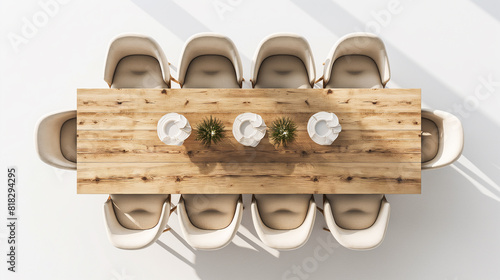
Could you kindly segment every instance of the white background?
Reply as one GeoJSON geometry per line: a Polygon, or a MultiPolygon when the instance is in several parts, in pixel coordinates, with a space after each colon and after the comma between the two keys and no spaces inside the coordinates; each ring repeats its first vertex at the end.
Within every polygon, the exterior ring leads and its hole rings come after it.
{"type": "Polygon", "coordinates": [[[2,0],[0,11],[1,98],[0,120],[1,174],[0,195],[0,279],[360,279],[500,279],[500,153],[498,148],[500,136],[500,7],[497,1],[474,0],[422,1],[394,0],[362,1],[257,1],[253,0],[161,1],[128,1],[70,0],[45,11],[41,4],[50,0],[28,1],[2,0]],[[337,39],[352,31],[369,31],[377,33],[386,42],[392,73],[390,87],[421,88],[425,106],[454,112],[462,121],[465,129],[465,148],[462,157],[453,165],[439,170],[422,172],[422,195],[387,195],[393,209],[385,241],[377,249],[365,252],[351,251],[336,245],[331,253],[318,246],[329,240],[329,233],[320,229],[326,225],[319,213],[311,239],[305,246],[295,251],[279,252],[265,247],[258,241],[250,218],[249,197],[245,196],[246,208],[242,225],[233,243],[221,250],[212,252],[195,252],[180,239],[176,214],[169,220],[174,232],[162,234],[159,242],[144,250],[125,251],[114,248],[107,239],[103,221],[103,205],[106,195],[76,195],[76,172],[57,170],[41,162],[37,156],[34,144],[34,127],[41,116],[54,111],[76,109],[76,88],[107,87],[103,79],[104,62],[109,41],[118,34],[129,32],[142,33],[157,39],[175,68],[184,42],[192,34],[205,31],[219,32],[231,37],[241,52],[246,80],[250,78],[250,61],[261,38],[273,32],[294,32],[305,36],[312,46],[319,76],[322,72],[321,64],[337,39]],[[18,166],[19,186],[18,273],[6,272],[6,166],[18,166]],[[27,21],[38,24],[37,30],[22,34],[27,21]],[[318,260],[313,253],[319,248],[326,259],[318,260]],[[293,275],[293,266],[302,270],[302,275],[293,275]],[[490,79],[487,88],[482,81],[490,79]]]}

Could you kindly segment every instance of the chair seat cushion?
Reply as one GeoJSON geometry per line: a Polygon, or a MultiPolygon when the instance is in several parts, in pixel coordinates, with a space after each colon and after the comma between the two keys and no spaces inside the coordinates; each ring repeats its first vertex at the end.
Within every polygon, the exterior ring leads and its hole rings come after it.
{"type": "Polygon", "coordinates": [[[238,83],[234,66],[228,58],[220,55],[202,55],[193,59],[190,63],[187,69],[183,88],[238,88],[240,87],[238,83]]]}
{"type": "Polygon", "coordinates": [[[256,194],[255,197],[260,217],[261,217],[262,221],[267,227],[278,230],[289,230],[297,228],[302,225],[306,217],[310,201],[312,196],[309,194],[292,195],[284,194],[256,194]]]}
{"type": "Polygon", "coordinates": [[[289,55],[273,55],[264,59],[260,66],[255,87],[256,88],[311,88],[308,78],[308,74],[305,66],[302,60],[295,56],[289,55]]]}
{"type": "Polygon", "coordinates": [[[156,226],[160,219],[164,202],[168,199],[169,195],[167,194],[112,194],[111,197],[116,217],[119,223],[125,228],[135,230],[143,230],[150,229],[156,226]]]}
{"type": "Polygon", "coordinates": [[[431,120],[426,118],[422,118],[421,123],[422,132],[421,139],[421,162],[427,162],[435,158],[438,152],[439,148],[439,130],[436,124],[431,120]]]}
{"type": "Polygon", "coordinates": [[[381,202],[383,198],[383,194],[371,194],[367,195],[357,194],[330,194],[325,197],[330,201],[334,218],[337,225],[342,228],[350,230],[359,230],[371,227],[375,222],[378,216],[380,210],[381,202]]]}
{"type": "Polygon", "coordinates": [[[76,144],[76,137],[77,133],[76,128],[76,118],[71,118],[63,123],[61,127],[60,134],[60,146],[62,155],[68,160],[76,163],[77,159],[76,144]]]}
{"type": "Polygon", "coordinates": [[[375,62],[370,57],[362,55],[346,55],[336,59],[332,67],[331,78],[325,88],[383,88],[383,84],[382,84],[379,71],[375,62]]]}
{"type": "Polygon", "coordinates": [[[158,60],[151,56],[145,55],[133,55],[124,57],[120,60],[116,67],[111,88],[168,88],[168,85],[164,81],[161,68],[158,60]]]}
{"type": "Polygon", "coordinates": [[[225,228],[230,225],[235,213],[237,204],[240,197],[238,194],[214,194],[210,195],[206,194],[187,194],[182,196],[185,203],[186,212],[190,221],[195,227],[206,230],[217,230],[225,228]]]}

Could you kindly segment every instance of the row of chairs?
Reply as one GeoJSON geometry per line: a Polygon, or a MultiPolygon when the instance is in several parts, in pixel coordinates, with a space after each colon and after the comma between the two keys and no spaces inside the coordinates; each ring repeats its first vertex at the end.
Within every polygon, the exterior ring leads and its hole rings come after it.
{"type": "MultiPolygon", "coordinates": [[[[184,238],[193,248],[209,250],[222,248],[231,241],[238,229],[243,213],[242,195],[214,195],[204,194],[182,195],[177,206],[172,208],[170,194],[137,195],[111,194],[104,206],[104,213],[109,240],[117,247],[124,249],[140,249],[152,244],[166,228],[170,214],[176,210],[184,238]]],[[[316,80],[314,59],[308,42],[302,36],[281,33],[272,35],[263,40],[258,48],[253,60],[251,84],[255,88],[311,88],[322,79],[324,88],[383,88],[390,79],[390,68],[384,44],[377,36],[365,33],[350,34],[340,39],[333,48],[324,64],[323,76],[316,80]]],[[[148,37],[140,35],[129,35],[119,36],[111,42],[106,62],[104,79],[111,88],[170,88],[172,81],[179,83],[182,88],[241,88],[244,80],[241,61],[237,48],[229,38],[218,34],[204,33],[190,37],[183,50],[178,69],[178,81],[171,76],[167,59],[157,42],[148,37]]],[[[389,221],[390,206],[383,194],[363,195],[341,195],[329,194],[324,196],[322,210],[329,230],[342,246],[352,249],[373,249],[382,242],[389,221]]],[[[256,232],[263,243],[273,248],[284,250],[296,249],[304,244],[311,234],[316,214],[316,204],[312,195],[259,195],[252,195],[251,211],[256,232]]],[[[457,118],[447,112],[422,110],[422,168],[437,168],[451,163],[460,156],[463,144],[463,133],[461,125],[457,118]]],[[[72,111],[48,116],[38,124],[37,145],[40,158],[45,162],[59,168],[76,169],[76,112],[72,111]]]]}

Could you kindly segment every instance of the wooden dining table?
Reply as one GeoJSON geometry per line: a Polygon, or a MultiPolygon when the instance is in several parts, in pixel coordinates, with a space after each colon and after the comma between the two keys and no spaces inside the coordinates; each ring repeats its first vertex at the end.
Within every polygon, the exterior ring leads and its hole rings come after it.
{"type": "Polygon", "coordinates": [[[155,193],[182,194],[204,193],[211,194],[329,194],[337,193],[352,194],[373,193],[396,194],[418,194],[421,190],[421,89],[77,89],[77,192],[81,194],[151,194],[155,193]],[[245,112],[260,114],[268,126],[279,117],[290,117],[297,124],[297,138],[288,147],[277,147],[271,143],[267,133],[256,148],[241,145],[231,133],[234,118],[245,112]],[[157,134],[157,123],[162,116],[173,111],[185,116],[193,128],[205,118],[212,116],[222,121],[225,127],[225,137],[221,142],[207,148],[195,140],[196,130],[179,146],[169,146],[160,141],[157,134]],[[333,112],[338,116],[342,130],[332,145],[318,145],[310,139],[306,126],[310,117],[320,111],[333,112]]]}

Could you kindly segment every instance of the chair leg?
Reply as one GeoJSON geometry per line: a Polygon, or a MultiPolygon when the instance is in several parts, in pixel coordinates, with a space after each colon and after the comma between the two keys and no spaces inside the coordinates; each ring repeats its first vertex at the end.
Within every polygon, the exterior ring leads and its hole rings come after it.
{"type": "Polygon", "coordinates": [[[170,79],[172,81],[180,85],[180,82],[178,80],[171,76],[170,79]]]}

